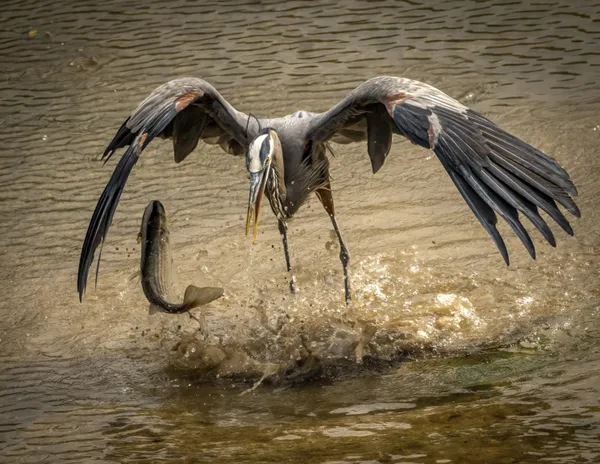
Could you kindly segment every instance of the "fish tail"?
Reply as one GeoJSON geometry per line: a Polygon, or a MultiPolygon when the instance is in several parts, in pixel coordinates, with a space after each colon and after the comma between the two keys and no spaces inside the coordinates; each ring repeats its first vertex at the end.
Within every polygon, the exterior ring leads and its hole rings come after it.
{"type": "Polygon", "coordinates": [[[185,291],[184,300],[183,304],[188,310],[197,307],[205,305],[216,299],[220,298],[224,292],[223,288],[217,287],[202,287],[200,288],[190,284],[185,291]]]}

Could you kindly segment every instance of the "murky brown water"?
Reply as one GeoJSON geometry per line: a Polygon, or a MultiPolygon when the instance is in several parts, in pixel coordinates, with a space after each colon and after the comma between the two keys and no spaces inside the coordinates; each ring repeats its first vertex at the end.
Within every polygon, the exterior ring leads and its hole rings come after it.
{"type": "Polygon", "coordinates": [[[203,6],[203,2],[45,2],[4,0],[0,18],[0,285],[0,462],[378,462],[421,463],[600,462],[600,292],[599,287],[600,3],[593,1],[363,2],[225,2],[203,6]],[[131,176],[106,243],[98,285],[79,305],[75,289],[77,260],[89,218],[115,161],[103,168],[98,156],[122,121],[154,87],[174,77],[193,75],[208,79],[240,110],[279,116],[300,109],[325,111],[366,78],[384,74],[427,80],[560,160],[579,187],[582,219],[574,221],[575,239],[557,230],[557,250],[538,241],[538,260],[533,263],[515,237],[507,238],[513,264],[508,269],[433,155],[397,138],[384,169],[372,176],[365,146],[337,146],[332,172],[338,219],[350,251],[354,304],[345,309],[341,270],[326,216],[316,200],[304,207],[290,225],[290,247],[301,293],[290,297],[275,219],[264,213],[258,244],[252,246],[243,236],[247,182],[243,159],[224,155],[217,148],[202,146],[180,166],[172,163],[170,143],[156,142],[131,176]],[[179,289],[190,283],[224,286],[227,295],[208,309],[204,334],[188,316],[149,315],[138,280],[130,278],[140,262],[136,237],[145,204],[159,198],[168,210],[179,289]],[[284,368],[291,369],[290,383],[263,386],[245,395],[248,384],[232,383],[231,376],[253,379],[284,368]],[[372,326],[378,330],[365,348],[365,363],[355,363],[355,346],[372,326]],[[219,347],[227,355],[224,362],[213,361],[206,347],[219,347]],[[295,383],[313,375],[315,382],[295,383]]]}

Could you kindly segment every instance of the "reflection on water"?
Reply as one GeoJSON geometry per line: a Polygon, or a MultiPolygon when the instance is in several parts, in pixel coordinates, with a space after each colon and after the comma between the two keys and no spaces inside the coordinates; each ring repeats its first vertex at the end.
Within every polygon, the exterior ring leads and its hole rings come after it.
{"type": "Polygon", "coordinates": [[[314,383],[292,388],[261,388],[244,395],[245,387],[223,383],[210,386],[182,374],[176,375],[130,359],[105,359],[95,364],[53,361],[24,366],[16,361],[3,375],[2,382],[19,384],[19,391],[6,391],[19,399],[18,405],[4,407],[2,430],[6,431],[2,454],[7,457],[20,456],[24,462],[39,462],[44,459],[79,462],[105,461],[118,462],[168,461],[173,462],[414,462],[419,463],[442,462],[533,462],[545,458],[552,462],[596,462],[600,457],[600,425],[598,349],[595,355],[574,360],[558,355],[551,359],[540,353],[508,353],[503,350],[463,359],[427,359],[406,363],[394,371],[327,383],[314,383]],[[91,367],[101,382],[82,371],[91,367]],[[6,419],[19,416],[18,424],[6,419]]]}
{"type": "Polygon", "coordinates": [[[0,16],[0,141],[0,281],[2,285],[0,332],[0,462],[201,461],[234,462],[595,462],[600,460],[598,261],[598,148],[600,140],[600,4],[593,1],[346,2],[333,8],[324,2],[220,2],[219,6],[181,1],[131,4],[122,1],[41,3],[8,0],[0,16]],[[174,77],[193,74],[211,81],[240,111],[281,115],[300,109],[325,111],[366,78],[387,74],[427,80],[559,159],[579,187],[582,219],[574,222],[575,239],[557,231],[557,249],[538,243],[538,261],[532,262],[514,237],[507,238],[513,264],[508,269],[432,155],[397,139],[384,168],[373,177],[364,146],[336,146],[332,165],[337,215],[352,257],[353,306],[344,307],[341,272],[329,221],[316,201],[310,202],[290,225],[289,241],[300,292],[290,297],[275,220],[267,214],[256,246],[242,239],[247,188],[243,159],[223,155],[218,149],[202,146],[181,165],[173,164],[170,144],[157,142],[131,175],[105,246],[97,289],[80,306],[75,291],[75,270],[87,222],[114,163],[104,167],[97,160],[106,143],[137,103],[159,84],[174,77]],[[131,278],[140,260],[136,238],[143,206],[157,197],[170,213],[172,245],[181,291],[186,284],[224,286],[226,295],[206,312],[206,331],[186,316],[150,316],[138,280],[131,278]],[[284,382],[273,384],[231,383],[241,377],[255,380],[277,373],[284,382]]]}

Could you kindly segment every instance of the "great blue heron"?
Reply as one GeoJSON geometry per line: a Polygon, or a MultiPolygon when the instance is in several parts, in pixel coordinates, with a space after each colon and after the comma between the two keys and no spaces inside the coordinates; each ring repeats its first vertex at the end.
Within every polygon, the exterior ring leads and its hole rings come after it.
{"type": "Polygon", "coordinates": [[[520,239],[533,259],[535,255],[534,243],[520,221],[518,212],[524,213],[552,247],[556,246],[554,235],[538,211],[539,206],[571,236],[573,230],[555,202],[578,218],[580,211],[571,197],[578,193],[568,174],[554,159],[500,128],[489,120],[428,84],[399,77],[375,77],[363,83],[328,111],[319,114],[302,111],[279,118],[253,118],[237,110],[222,97],[212,85],[199,78],[183,78],[170,81],[154,90],[124,123],[106,149],[102,158],[108,160],[118,148],[129,146],[116,167],[95,209],[83,244],[78,273],[78,291],[81,300],[85,291],[88,273],[96,249],[105,239],[115,210],[129,174],[144,149],[157,136],[172,138],[175,162],[180,163],[195,149],[200,139],[207,143],[218,144],[228,153],[246,154],[251,181],[246,234],[254,217],[254,238],[262,198],[265,193],[277,218],[284,248],[287,270],[291,269],[287,243],[286,222],[314,191],[330,217],[340,245],[340,257],[344,270],[346,303],[351,299],[348,272],[349,255],[336,221],[330,184],[327,151],[329,142],[346,143],[366,141],[373,172],[381,168],[391,147],[393,133],[404,136],[413,143],[433,150],[470,208],[494,241],[507,265],[509,261],[507,249],[496,227],[497,214],[505,220],[520,239]]]}

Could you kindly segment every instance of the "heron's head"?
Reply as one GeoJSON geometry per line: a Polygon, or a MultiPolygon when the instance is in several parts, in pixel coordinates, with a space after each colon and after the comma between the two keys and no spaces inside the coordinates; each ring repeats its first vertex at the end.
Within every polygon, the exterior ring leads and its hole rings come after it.
{"type": "MultiPolygon", "coordinates": [[[[257,233],[260,208],[268,183],[269,179],[273,174],[274,163],[280,161],[276,159],[281,153],[281,147],[279,139],[276,132],[270,128],[264,128],[259,133],[250,143],[247,154],[247,166],[250,176],[250,190],[247,217],[246,230],[246,236],[248,235],[251,225],[252,220],[254,217],[253,241],[255,241],[257,233]]],[[[270,196],[277,192],[269,191],[270,196]]]]}

